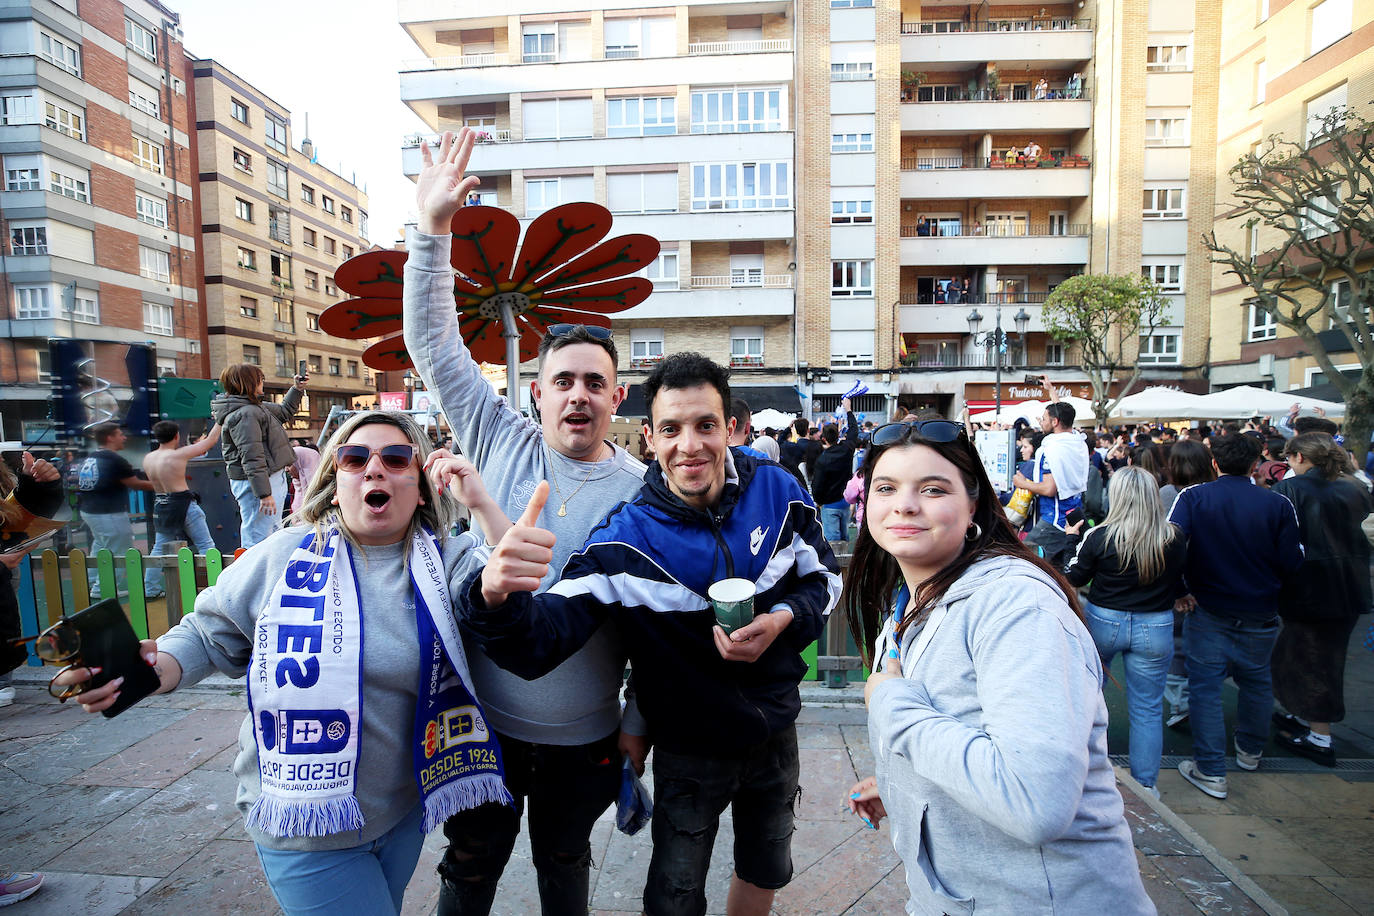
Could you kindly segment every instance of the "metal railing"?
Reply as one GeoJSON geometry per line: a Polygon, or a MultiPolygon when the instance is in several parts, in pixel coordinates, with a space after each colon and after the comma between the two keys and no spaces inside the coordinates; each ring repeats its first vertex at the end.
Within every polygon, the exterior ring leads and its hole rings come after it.
{"type": "Polygon", "coordinates": [[[721,289],[732,288],[736,289],[759,288],[790,288],[794,285],[791,273],[781,275],[764,275],[745,278],[726,276],[691,276],[688,286],[692,289],[721,289]]]}
{"type": "Polygon", "coordinates": [[[959,304],[982,305],[993,305],[1043,304],[1049,294],[1045,292],[1013,292],[1009,293],[984,293],[973,297],[961,296],[957,302],[947,302],[943,296],[932,293],[902,293],[899,297],[899,305],[955,305],[959,304]]]}
{"type": "Polygon", "coordinates": [[[926,233],[919,232],[917,225],[902,225],[900,235],[904,238],[924,238],[983,237],[1006,238],[1045,237],[1085,237],[1089,235],[1090,224],[1058,224],[1021,223],[1009,225],[993,224],[981,226],[931,226],[926,233]]]}
{"type": "MultiPolygon", "coordinates": [[[[905,368],[995,368],[997,353],[993,351],[985,353],[956,352],[924,355],[912,353],[900,363],[905,368]]],[[[1000,354],[1002,358],[1002,369],[1019,368],[1028,365],[1027,357],[1024,351],[1013,351],[1009,349],[1006,353],[1000,354]]]]}
{"type": "Polygon", "coordinates": [[[923,20],[901,23],[901,34],[932,34],[1042,31],[1091,31],[1093,20],[1058,17],[1039,17],[1027,19],[991,19],[966,22],[961,20],[923,20]]]}
{"type": "Polygon", "coordinates": [[[688,43],[688,56],[775,52],[789,52],[793,49],[791,39],[761,39],[757,40],[702,42],[688,43]]]}
{"type": "Polygon", "coordinates": [[[1060,156],[1049,154],[1032,161],[1030,166],[1023,160],[1015,159],[1008,163],[1005,156],[981,157],[908,157],[901,159],[900,167],[902,171],[923,171],[957,169],[981,169],[1014,167],[1060,167],[1065,168],[1088,167],[1092,164],[1090,158],[1079,154],[1071,154],[1060,156]]]}
{"type": "MultiPolygon", "coordinates": [[[[404,72],[529,64],[540,64],[585,61],[595,58],[562,56],[557,53],[532,53],[516,55],[500,52],[402,60],[400,70],[404,72]]],[[[793,42],[789,39],[763,39],[759,40],[700,42],[689,43],[687,56],[744,54],[751,53],[791,52],[793,42]]],[[[613,49],[603,53],[606,60],[627,59],[640,59],[645,56],[641,51],[629,49],[613,49]]]]}
{"type": "Polygon", "coordinates": [[[1026,91],[1026,95],[1009,96],[1005,90],[979,89],[972,90],[943,87],[942,98],[919,99],[922,87],[902,90],[902,100],[903,104],[937,104],[943,102],[1043,102],[1073,100],[1089,100],[1090,96],[1085,86],[1074,86],[1065,84],[1049,87],[1044,97],[1036,97],[1033,88],[1026,91]]]}

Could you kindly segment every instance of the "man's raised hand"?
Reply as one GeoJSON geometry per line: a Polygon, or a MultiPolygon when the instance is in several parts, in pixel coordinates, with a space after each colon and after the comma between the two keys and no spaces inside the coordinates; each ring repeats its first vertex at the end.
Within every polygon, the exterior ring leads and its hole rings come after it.
{"type": "Polygon", "coordinates": [[[436,235],[449,235],[453,216],[463,205],[469,191],[477,187],[480,181],[477,177],[465,175],[477,132],[463,126],[457,133],[445,132],[442,136],[437,154],[432,153],[427,142],[421,142],[422,168],[418,177],[416,197],[419,211],[419,230],[427,234],[436,235]]]}
{"type": "Polygon", "coordinates": [[[536,488],[525,511],[497,544],[482,574],[481,581],[483,602],[490,608],[503,604],[512,592],[534,592],[548,572],[556,539],[554,534],[536,525],[548,497],[549,487],[548,481],[541,481],[536,488]]]}

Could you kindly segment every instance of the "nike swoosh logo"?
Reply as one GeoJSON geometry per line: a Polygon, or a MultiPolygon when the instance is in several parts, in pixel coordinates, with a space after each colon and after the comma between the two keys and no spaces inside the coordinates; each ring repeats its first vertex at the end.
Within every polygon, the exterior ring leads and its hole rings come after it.
{"type": "Polygon", "coordinates": [[[769,529],[763,529],[756,527],[750,537],[750,546],[751,554],[757,555],[767,534],[769,529]]]}

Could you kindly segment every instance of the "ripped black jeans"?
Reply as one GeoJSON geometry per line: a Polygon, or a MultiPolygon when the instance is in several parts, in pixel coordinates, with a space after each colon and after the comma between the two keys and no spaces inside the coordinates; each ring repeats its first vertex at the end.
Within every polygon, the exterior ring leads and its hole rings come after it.
{"type": "Polygon", "coordinates": [[[742,880],[763,889],[779,889],[789,882],[793,873],[790,846],[799,787],[799,758],[795,725],[737,757],[710,757],[672,753],[656,747],[653,754],[654,808],[652,823],[653,850],[644,893],[644,912],[650,916],[700,916],[706,912],[705,884],[720,817],[728,804],[732,808],[735,874],[742,880]]]}
{"type": "Polygon", "coordinates": [[[507,786],[515,798],[515,806],[488,804],[450,817],[442,828],[450,843],[438,866],[441,882],[438,916],[485,916],[490,911],[500,879],[518,836],[522,811],[528,800],[530,838],[543,916],[586,915],[588,906],[590,855],[589,835],[597,819],[616,799],[622,774],[617,731],[588,745],[536,745],[498,734],[507,786]]]}

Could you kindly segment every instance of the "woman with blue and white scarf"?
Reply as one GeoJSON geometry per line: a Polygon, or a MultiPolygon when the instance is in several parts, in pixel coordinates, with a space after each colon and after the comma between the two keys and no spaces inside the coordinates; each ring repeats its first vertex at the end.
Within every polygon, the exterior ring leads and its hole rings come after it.
{"type": "MultiPolygon", "coordinates": [[[[502,780],[500,750],[472,688],[448,592],[487,557],[474,535],[446,537],[454,516],[450,491],[473,511],[483,530],[498,536],[511,524],[491,500],[474,468],[462,459],[445,458],[425,476],[429,437],[406,415],[379,411],[355,415],[330,439],[292,526],[240,556],[196,601],[195,612],[158,640],[143,643],[144,655],[159,673],[162,693],[194,683],[215,671],[247,679],[249,715],[240,732],[237,801],[275,897],[285,913],[320,912],[398,913],[426,833],[455,813],[486,802],[511,800],[502,780]]],[[[78,696],[87,711],[101,711],[117,698],[120,680],[78,696]]]]}

